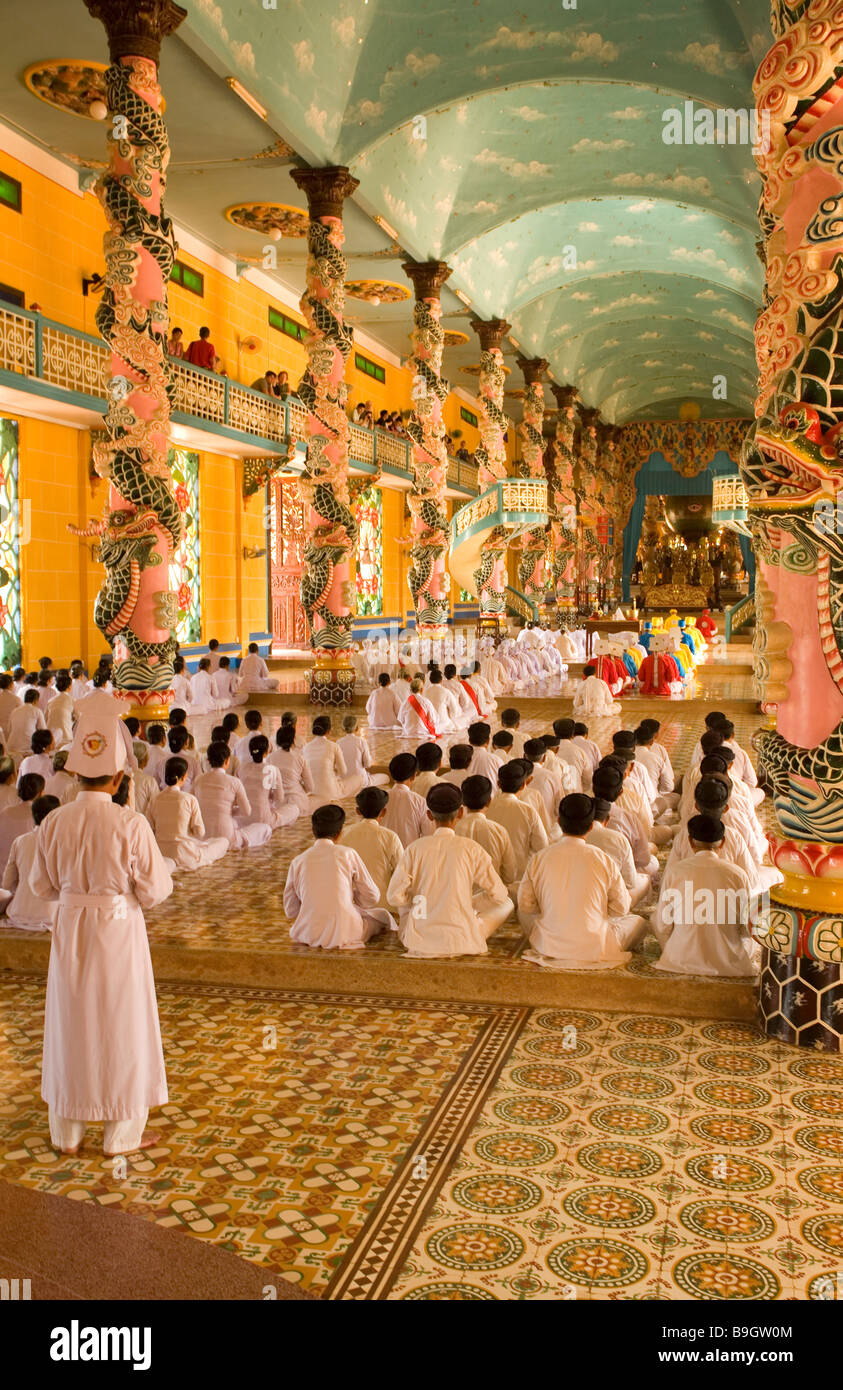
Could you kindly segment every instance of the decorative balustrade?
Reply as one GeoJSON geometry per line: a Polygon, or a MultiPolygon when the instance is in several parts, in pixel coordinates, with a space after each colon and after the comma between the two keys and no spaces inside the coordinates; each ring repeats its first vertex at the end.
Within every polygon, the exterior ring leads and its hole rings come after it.
{"type": "MultiPolygon", "coordinates": [[[[89,398],[92,408],[104,409],[110,374],[110,351],[101,339],[47,319],[42,315],[0,304],[0,372],[14,373],[89,398]]],[[[307,411],[297,397],[273,398],[181,359],[170,358],[177,391],[173,411],[193,421],[224,427],[273,444],[306,439],[307,411]]],[[[410,441],[381,430],[372,430],[353,423],[350,427],[350,460],[374,468],[387,468],[412,477],[412,446],[410,441]]],[[[448,485],[464,490],[477,491],[477,468],[450,458],[448,472],[448,485]]]]}
{"type": "Polygon", "coordinates": [[[498,525],[520,530],[547,522],[548,488],[546,481],[534,479],[505,479],[499,481],[473,501],[459,508],[452,520],[452,540],[456,542],[475,530],[483,522],[483,529],[498,525]]]}
{"type": "Polygon", "coordinates": [[[745,535],[749,535],[747,512],[747,498],[744,485],[739,475],[735,474],[713,479],[712,502],[712,520],[715,526],[724,526],[745,535]]]}

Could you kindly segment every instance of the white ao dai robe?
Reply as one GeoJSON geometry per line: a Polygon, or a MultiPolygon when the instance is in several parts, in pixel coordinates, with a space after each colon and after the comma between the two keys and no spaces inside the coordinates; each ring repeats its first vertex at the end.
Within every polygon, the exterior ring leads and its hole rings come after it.
{"type": "Polygon", "coordinates": [[[359,854],[355,850],[329,839],[319,839],[307,850],[293,859],[288,870],[283,899],[285,912],[293,923],[290,934],[292,940],[323,949],[362,949],[373,934],[394,924],[388,913],[378,909],[378,890],[359,854]]]}
{"type": "Polygon", "coordinates": [[[13,895],[7,904],[6,915],[9,924],[19,929],[29,931],[46,931],[52,929],[58,905],[33,894],[30,882],[31,873],[37,850],[37,827],[19,836],[13,843],[2,879],[3,889],[13,895]]]}
{"type": "Polygon", "coordinates": [[[227,839],[230,848],[238,849],[262,846],[270,839],[271,827],[263,825],[237,824],[235,816],[242,817],[245,821],[251,814],[251,804],[241,780],[222,769],[212,769],[198,777],[193,791],[200,807],[206,835],[210,839],[222,837],[227,839]]]}
{"type": "Polygon", "coordinates": [[[173,861],[178,868],[194,870],[212,863],[223,856],[229,848],[228,838],[220,837],[206,840],[203,818],[196,797],[175,787],[166,787],[153,802],[148,815],[161,852],[173,861]]]}
{"type": "Polygon", "coordinates": [[[250,811],[246,814],[238,814],[238,824],[246,828],[265,827],[271,834],[274,829],[291,824],[298,816],[298,808],[286,802],[282,775],[279,769],[270,762],[257,763],[250,761],[241,768],[240,778],[250,804],[250,811]]]}

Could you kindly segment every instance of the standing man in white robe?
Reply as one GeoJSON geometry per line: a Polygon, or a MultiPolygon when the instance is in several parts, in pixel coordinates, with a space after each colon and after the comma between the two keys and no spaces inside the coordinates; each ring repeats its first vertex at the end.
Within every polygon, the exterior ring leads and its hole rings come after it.
{"type": "Polygon", "coordinates": [[[167,1103],[168,1095],[153,975],[143,911],[165,900],[172,893],[172,880],[146,818],[111,801],[122,780],[127,757],[117,718],[96,707],[80,715],[67,768],[80,776],[82,789],[73,803],[52,812],[40,826],[30,885],[35,895],[57,905],[48,972],[41,1095],[48,1105],[51,1143],[64,1154],[77,1153],[89,1122],[105,1122],[103,1149],[107,1157],[151,1147],[160,1136],[144,1129],[149,1109],[167,1103]]]}

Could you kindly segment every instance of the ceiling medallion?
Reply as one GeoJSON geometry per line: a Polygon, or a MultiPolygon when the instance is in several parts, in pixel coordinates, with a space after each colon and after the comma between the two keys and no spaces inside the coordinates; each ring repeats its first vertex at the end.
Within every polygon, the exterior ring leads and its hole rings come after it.
{"type": "Polygon", "coordinates": [[[469,341],[469,335],[453,329],[447,329],[444,333],[444,337],[443,341],[445,346],[461,346],[469,341]]]}
{"type": "Polygon", "coordinates": [[[384,303],[397,303],[402,302],[410,298],[410,289],[398,283],[382,280],[364,279],[366,280],[350,280],[345,282],[345,292],[348,297],[365,301],[373,305],[384,303]]]}
{"type": "Polygon", "coordinates": [[[25,70],[23,76],[26,86],[37,98],[58,109],[89,119],[103,119],[107,112],[107,101],[104,75],[108,68],[105,64],[80,60],[45,60],[32,65],[25,70]],[[91,107],[98,103],[93,115],[91,107]]]}
{"type": "MultiPolygon", "coordinates": [[[[470,364],[459,369],[463,372],[475,376],[479,376],[481,369],[480,364],[470,364]]],[[[501,370],[508,376],[511,372],[511,368],[501,363],[501,370]]]]}
{"type": "Polygon", "coordinates": [[[305,238],[308,232],[309,218],[307,211],[293,206],[280,203],[249,202],[233,205],[225,209],[225,216],[233,225],[257,232],[265,236],[271,236],[275,233],[288,238],[305,238]]]}

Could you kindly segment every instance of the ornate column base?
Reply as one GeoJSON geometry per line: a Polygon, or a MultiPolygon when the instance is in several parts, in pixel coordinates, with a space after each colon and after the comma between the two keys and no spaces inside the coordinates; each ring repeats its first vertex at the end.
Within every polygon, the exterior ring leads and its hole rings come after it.
{"type": "Polygon", "coordinates": [[[843,967],[805,955],[781,955],[764,947],[759,1000],[762,1024],[766,1034],[788,1044],[812,1050],[838,1053],[843,1052],[843,967]]]}
{"type": "Polygon", "coordinates": [[[121,718],[135,717],[139,720],[143,733],[150,724],[158,722],[167,723],[170,710],[174,703],[174,694],[172,690],[159,691],[127,690],[114,690],[114,696],[124,707],[121,711],[121,718]]]}
{"type": "Polygon", "coordinates": [[[314,663],[309,675],[309,698],[312,705],[329,706],[351,705],[353,699],[356,675],[352,662],[352,649],[314,649],[314,663]]]}

